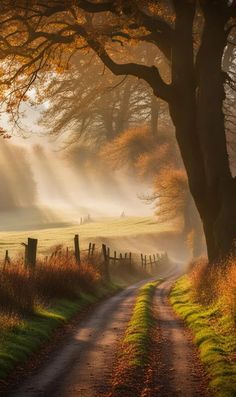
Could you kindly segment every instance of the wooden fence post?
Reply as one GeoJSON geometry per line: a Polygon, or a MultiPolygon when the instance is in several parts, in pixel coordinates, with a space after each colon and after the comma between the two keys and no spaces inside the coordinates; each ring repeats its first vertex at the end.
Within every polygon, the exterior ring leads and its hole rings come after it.
{"type": "Polygon", "coordinates": [[[153,256],[149,255],[150,265],[150,270],[152,273],[153,269],[153,264],[152,257],[153,256]]]}
{"type": "Polygon", "coordinates": [[[4,261],[3,268],[4,271],[7,264],[8,266],[10,263],[10,258],[8,252],[8,250],[6,250],[4,261]]]}
{"type": "Polygon", "coordinates": [[[79,266],[81,263],[80,253],[79,240],[79,236],[77,233],[74,237],[74,250],[76,262],[79,266]]]}
{"type": "Polygon", "coordinates": [[[28,238],[28,244],[24,244],[25,248],[25,267],[28,268],[34,269],[36,265],[37,246],[38,240],[33,238],[28,238]]]}
{"type": "Polygon", "coordinates": [[[114,265],[116,262],[116,255],[117,255],[116,251],[114,251],[114,265]]]}
{"type": "Polygon", "coordinates": [[[107,254],[107,249],[105,244],[102,244],[102,249],[104,260],[104,275],[106,280],[108,281],[110,280],[109,267],[109,262],[107,254]]]}
{"type": "Polygon", "coordinates": [[[95,248],[95,243],[92,244],[92,249],[91,256],[94,256],[95,248]]]}
{"type": "Polygon", "coordinates": [[[132,253],[130,251],[129,256],[129,262],[131,266],[132,260],[132,253]]]}
{"type": "Polygon", "coordinates": [[[88,251],[88,259],[91,255],[92,244],[90,241],[88,251]]]}
{"type": "Polygon", "coordinates": [[[141,266],[143,269],[144,265],[144,260],[142,252],[141,254],[141,266]]]}
{"type": "Polygon", "coordinates": [[[131,269],[132,262],[132,255],[130,251],[128,259],[129,263],[128,261],[130,270],[131,272],[132,268],[131,269]]]}

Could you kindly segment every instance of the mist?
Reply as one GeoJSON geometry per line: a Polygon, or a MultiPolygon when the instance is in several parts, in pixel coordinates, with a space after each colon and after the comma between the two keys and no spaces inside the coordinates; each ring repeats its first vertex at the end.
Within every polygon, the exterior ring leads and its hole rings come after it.
{"type": "Polygon", "coordinates": [[[1,230],[8,230],[45,227],[45,225],[52,227],[62,224],[79,223],[80,218],[89,214],[91,217],[118,216],[124,211],[126,215],[152,215],[152,209],[141,202],[138,196],[149,188],[145,185],[137,185],[121,172],[104,171],[102,165],[95,162],[93,167],[89,166],[84,157],[70,154],[65,155],[65,151],[58,151],[48,145],[41,145],[32,143],[28,140],[16,144],[13,139],[6,141],[2,141],[0,149],[0,172],[1,194],[0,208],[1,218],[1,230]]]}

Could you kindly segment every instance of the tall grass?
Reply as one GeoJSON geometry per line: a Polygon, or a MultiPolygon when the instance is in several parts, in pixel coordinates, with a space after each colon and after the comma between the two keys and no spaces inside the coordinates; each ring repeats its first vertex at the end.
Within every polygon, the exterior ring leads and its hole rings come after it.
{"type": "Polygon", "coordinates": [[[30,314],[34,312],[38,305],[47,306],[58,298],[63,299],[76,299],[84,292],[90,293],[101,283],[102,275],[97,262],[90,263],[86,260],[82,261],[80,266],[77,265],[72,254],[68,253],[62,249],[55,254],[46,261],[39,261],[34,270],[24,268],[22,261],[17,260],[0,272],[0,325],[5,327],[14,325],[16,321],[24,315],[30,314]]]}
{"type": "Polygon", "coordinates": [[[235,396],[236,384],[236,359],[235,355],[236,347],[236,325],[235,310],[236,288],[236,259],[230,258],[227,262],[214,265],[209,265],[206,261],[202,259],[192,265],[189,273],[178,280],[172,289],[170,299],[176,311],[186,322],[191,329],[194,335],[194,339],[200,351],[200,356],[210,377],[209,385],[212,390],[215,397],[231,397],[235,396]]]}
{"type": "Polygon", "coordinates": [[[231,316],[236,325],[236,258],[231,258],[226,262],[213,265],[209,265],[206,259],[201,259],[194,263],[190,272],[189,275],[193,289],[194,299],[205,306],[217,303],[223,314],[227,314],[231,316]]]}
{"type": "Polygon", "coordinates": [[[132,315],[121,343],[112,383],[113,385],[112,396],[136,396],[141,395],[140,387],[142,389],[144,382],[144,371],[150,360],[150,350],[152,346],[152,332],[155,325],[152,308],[152,302],[156,287],[159,283],[159,281],[148,283],[141,287],[137,296],[132,315]]]}

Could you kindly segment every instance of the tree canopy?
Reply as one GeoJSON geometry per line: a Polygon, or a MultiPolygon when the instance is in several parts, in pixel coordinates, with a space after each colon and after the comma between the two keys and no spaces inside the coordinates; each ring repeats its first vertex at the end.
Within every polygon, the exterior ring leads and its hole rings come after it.
{"type": "Polygon", "coordinates": [[[227,91],[224,86],[232,86],[234,77],[231,66],[233,57],[229,57],[226,69],[222,69],[222,60],[229,45],[234,48],[235,36],[236,2],[224,0],[189,0],[131,1],[123,0],[107,1],[67,0],[63,1],[53,0],[12,1],[2,0],[0,7],[0,32],[1,84],[9,112],[13,111],[26,96],[28,90],[37,79],[44,81],[45,75],[60,73],[68,69],[79,51],[87,52],[91,50],[99,57],[106,67],[116,75],[131,75],[144,80],[152,89],[155,95],[168,103],[171,117],[176,129],[176,136],[187,173],[189,186],[203,223],[210,261],[214,261],[233,250],[236,237],[236,182],[232,175],[228,155],[223,104],[227,91]],[[134,54],[128,50],[145,42],[148,48],[154,47],[158,55],[155,59],[148,59],[149,50],[146,57],[140,57],[140,53],[134,54]],[[168,66],[168,72],[163,74],[158,61],[160,54],[168,66]]]}

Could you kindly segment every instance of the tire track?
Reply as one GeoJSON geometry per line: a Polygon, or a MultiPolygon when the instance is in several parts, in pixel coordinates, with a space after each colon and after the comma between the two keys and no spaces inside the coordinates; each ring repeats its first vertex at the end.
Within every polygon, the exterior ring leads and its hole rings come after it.
{"type": "Polygon", "coordinates": [[[177,317],[173,310],[168,298],[171,287],[176,277],[172,277],[158,286],[154,300],[154,311],[157,324],[157,328],[155,334],[155,348],[153,352],[154,359],[151,386],[149,386],[147,393],[143,393],[142,396],[153,396],[157,394],[152,394],[154,390],[158,390],[158,396],[163,397],[200,397],[208,396],[208,392],[207,388],[208,382],[205,372],[198,356],[198,351],[192,340],[190,332],[186,328],[184,322],[177,317]]]}
{"type": "Polygon", "coordinates": [[[37,373],[24,382],[22,386],[17,390],[7,395],[10,397],[79,397],[93,397],[105,394],[109,388],[109,382],[115,357],[116,350],[116,346],[125,329],[130,317],[138,290],[147,281],[143,281],[129,287],[113,297],[104,302],[85,320],[78,325],[78,329],[74,334],[50,359],[37,373]]]}

